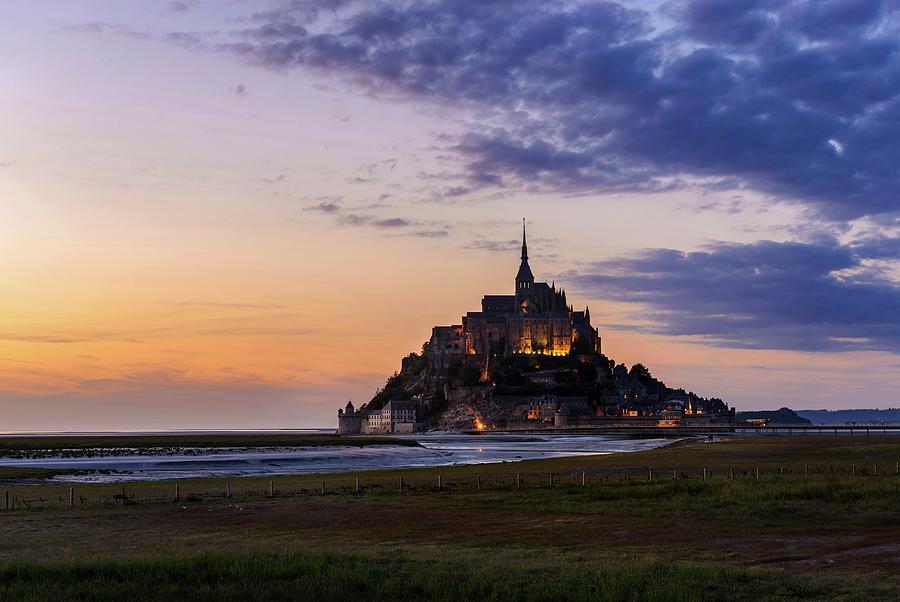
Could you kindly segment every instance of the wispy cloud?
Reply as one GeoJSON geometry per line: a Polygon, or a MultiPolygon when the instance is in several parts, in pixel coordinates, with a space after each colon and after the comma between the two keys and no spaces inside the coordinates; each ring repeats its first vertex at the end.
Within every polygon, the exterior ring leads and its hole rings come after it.
{"type": "MultiPolygon", "coordinates": [[[[520,251],[522,243],[521,239],[510,239],[501,241],[489,239],[476,239],[465,244],[463,248],[476,251],[484,251],[494,253],[508,253],[520,251]]],[[[549,237],[529,237],[528,241],[530,250],[545,250],[554,246],[558,243],[558,239],[549,237]]]]}
{"type": "MultiPolygon", "coordinates": [[[[340,227],[368,227],[384,231],[389,231],[396,235],[424,238],[443,238],[449,236],[450,224],[436,224],[432,222],[398,216],[380,216],[369,213],[359,213],[359,209],[368,210],[386,207],[384,203],[379,202],[367,204],[351,208],[343,205],[333,200],[323,200],[318,203],[304,207],[303,211],[317,212],[332,216],[336,225],[340,227]]],[[[379,198],[390,198],[383,195],[379,198]]]]}
{"type": "Polygon", "coordinates": [[[171,0],[168,4],[168,10],[172,12],[188,12],[196,8],[200,5],[200,0],[171,0]]]}

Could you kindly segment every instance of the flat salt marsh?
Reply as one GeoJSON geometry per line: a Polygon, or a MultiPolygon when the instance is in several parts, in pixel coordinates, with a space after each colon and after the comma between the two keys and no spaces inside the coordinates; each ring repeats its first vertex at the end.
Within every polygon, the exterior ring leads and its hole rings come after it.
{"type": "Polygon", "coordinates": [[[895,474],[900,444],[897,437],[742,437],[711,444],[695,440],[628,454],[585,455],[507,463],[299,476],[231,478],[232,497],[226,497],[222,478],[179,481],[184,498],[174,504],[172,481],[128,483],[129,499],[124,505],[113,498],[119,484],[77,484],[74,508],[66,506],[69,485],[16,486],[8,490],[18,499],[43,498],[54,503],[21,505],[0,515],[0,599],[127,599],[520,600],[879,600],[900,598],[900,475],[895,474]],[[351,485],[358,475],[365,487],[357,494],[351,485]],[[328,483],[325,495],[315,489],[323,480],[328,483]],[[524,475],[522,487],[513,485],[517,473],[524,475]],[[263,493],[271,479],[276,495],[263,493]]]}
{"type": "Polygon", "coordinates": [[[78,438],[53,438],[50,445],[43,444],[40,437],[21,442],[14,439],[0,440],[0,449],[6,448],[0,459],[0,471],[52,470],[53,480],[75,483],[103,483],[151,480],[327,473],[494,463],[640,451],[654,448],[672,441],[657,439],[639,439],[594,435],[522,435],[432,433],[406,437],[344,437],[308,436],[292,445],[290,437],[276,440],[262,435],[257,439],[219,437],[215,439],[191,437],[162,439],[158,437],[92,438],[88,441],[78,438]]]}

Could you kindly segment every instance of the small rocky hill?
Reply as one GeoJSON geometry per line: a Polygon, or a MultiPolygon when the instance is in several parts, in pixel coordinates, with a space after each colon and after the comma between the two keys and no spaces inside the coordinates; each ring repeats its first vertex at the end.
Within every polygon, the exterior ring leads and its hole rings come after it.
{"type": "Polygon", "coordinates": [[[562,356],[510,354],[496,353],[478,366],[465,354],[446,369],[439,372],[429,367],[427,342],[419,353],[411,353],[402,360],[400,370],[391,376],[362,410],[377,410],[392,400],[410,399],[416,402],[428,427],[444,430],[470,429],[479,425],[492,426],[505,424],[515,410],[547,395],[559,400],[578,400],[583,410],[597,416],[652,415],[673,408],[693,407],[705,413],[728,412],[728,406],[719,398],[705,398],[680,388],[672,388],[653,376],[646,366],[637,363],[629,368],[599,353],[562,356]]]}
{"type": "Polygon", "coordinates": [[[736,413],[735,419],[739,421],[750,420],[766,420],[771,424],[782,424],[786,425],[793,424],[811,424],[811,421],[800,416],[792,410],[786,407],[783,407],[777,410],[765,411],[745,411],[736,413]]]}

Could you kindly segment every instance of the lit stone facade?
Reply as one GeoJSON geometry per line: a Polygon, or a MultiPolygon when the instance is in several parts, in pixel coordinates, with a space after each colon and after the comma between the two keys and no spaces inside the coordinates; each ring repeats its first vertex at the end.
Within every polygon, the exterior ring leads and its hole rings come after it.
{"type": "Polygon", "coordinates": [[[417,410],[413,402],[402,400],[391,400],[382,408],[374,411],[355,410],[352,403],[348,401],[346,407],[338,410],[338,428],[337,433],[343,435],[370,434],[408,434],[416,431],[417,410]]]}
{"type": "Polygon", "coordinates": [[[598,331],[591,325],[589,308],[578,312],[568,305],[565,292],[546,282],[535,282],[528,260],[526,238],[523,224],[523,237],[521,261],[515,280],[515,293],[510,295],[484,295],[480,311],[467,313],[458,325],[434,327],[429,346],[429,367],[433,374],[446,373],[447,368],[460,361],[483,362],[491,352],[499,352],[525,354],[566,355],[570,353],[589,354],[600,351],[600,339],[598,331]]]}

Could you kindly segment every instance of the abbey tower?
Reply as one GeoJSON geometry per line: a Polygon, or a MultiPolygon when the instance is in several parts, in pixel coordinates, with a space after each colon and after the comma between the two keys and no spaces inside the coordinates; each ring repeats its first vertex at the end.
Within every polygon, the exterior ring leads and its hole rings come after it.
{"type": "Polygon", "coordinates": [[[434,326],[429,345],[429,367],[432,373],[444,372],[453,362],[464,361],[483,366],[491,353],[532,354],[562,356],[571,353],[589,355],[600,352],[600,339],[598,331],[591,325],[589,308],[577,312],[567,302],[565,291],[545,282],[535,282],[528,260],[525,224],[523,219],[522,249],[519,268],[515,278],[514,295],[485,295],[482,300],[481,311],[469,312],[462,318],[462,324],[447,326],[434,326]]]}

